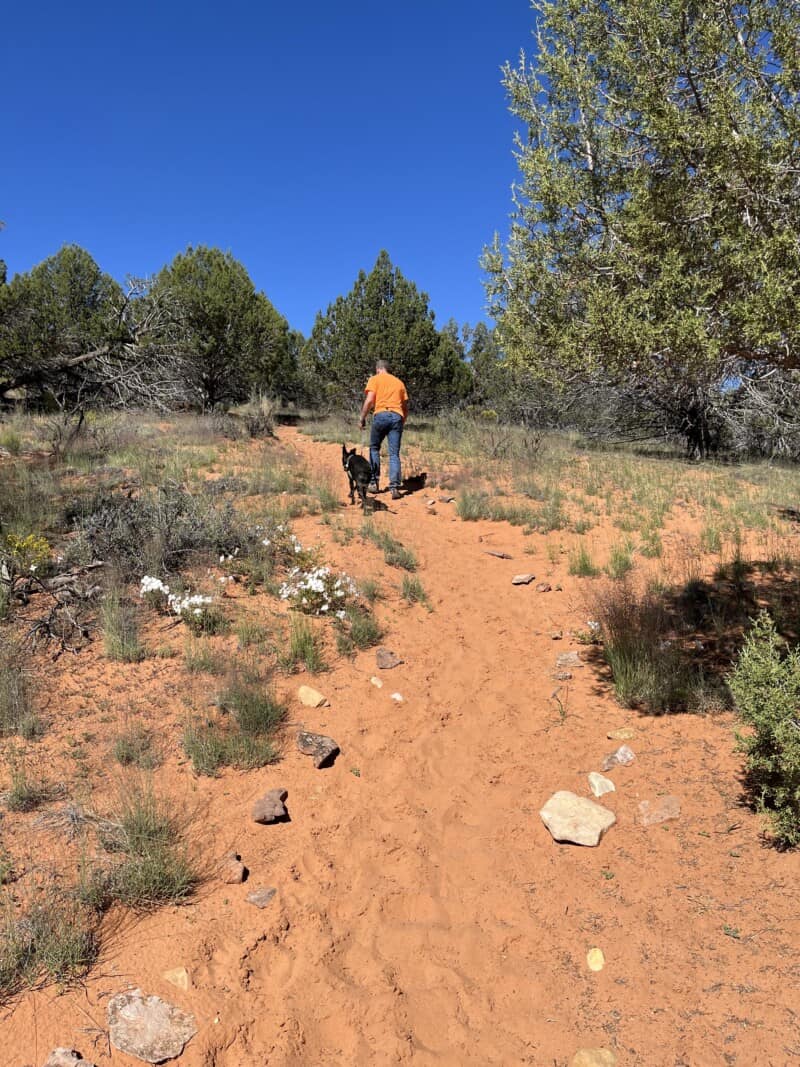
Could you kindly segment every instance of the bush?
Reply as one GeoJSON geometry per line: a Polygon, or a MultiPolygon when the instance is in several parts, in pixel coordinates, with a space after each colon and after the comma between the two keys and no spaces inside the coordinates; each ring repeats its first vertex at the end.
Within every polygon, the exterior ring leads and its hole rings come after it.
{"type": "Polygon", "coordinates": [[[9,906],[0,920],[0,997],[4,998],[19,992],[23,988],[48,979],[63,982],[75,979],[83,975],[97,958],[98,946],[93,917],[72,897],[51,892],[42,900],[31,906],[25,915],[17,917],[9,906]]]}
{"type": "Polygon", "coordinates": [[[383,636],[383,631],[373,614],[364,607],[357,605],[350,605],[345,611],[343,617],[337,620],[337,650],[344,655],[351,655],[357,650],[365,650],[378,644],[383,636]]]}
{"type": "Polygon", "coordinates": [[[312,673],[318,673],[326,669],[326,665],[323,654],[319,637],[312,628],[307,618],[294,616],[290,620],[290,626],[288,647],[278,653],[278,665],[282,670],[290,672],[294,670],[301,664],[312,673]]]}
{"type": "Polygon", "coordinates": [[[746,638],[737,663],[728,680],[740,718],[752,729],[752,733],[737,736],[740,749],[745,753],[748,785],[758,808],[769,816],[776,839],[782,844],[793,847],[800,845],[800,683],[800,648],[795,647],[784,654],[782,641],[769,614],[763,611],[754,622],[746,638]]]}
{"type": "Polygon", "coordinates": [[[114,759],[123,766],[134,766],[144,770],[153,770],[160,762],[151,734],[140,726],[134,726],[117,737],[112,748],[112,754],[114,759]]]}
{"type": "Polygon", "coordinates": [[[45,784],[29,777],[25,763],[13,756],[9,756],[10,788],[5,795],[5,800],[9,811],[16,812],[28,812],[34,810],[49,799],[51,791],[45,784]]]}
{"type": "Polygon", "coordinates": [[[130,663],[140,662],[145,657],[145,651],[139,639],[136,615],[133,606],[117,588],[112,587],[104,596],[101,608],[101,623],[104,634],[104,646],[106,654],[111,660],[130,663]]]}
{"type": "Polygon", "coordinates": [[[16,734],[27,740],[35,739],[43,733],[43,723],[33,710],[32,701],[32,687],[26,672],[21,669],[10,652],[0,653],[0,737],[8,737],[16,734]]]}
{"type": "Polygon", "coordinates": [[[371,522],[366,522],[363,528],[363,536],[382,550],[384,554],[384,559],[387,564],[411,572],[416,571],[418,562],[413,552],[405,547],[387,531],[378,531],[371,522]]]}
{"type": "Polygon", "coordinates": [[[430,602],[423,586],[419,579],[408,575],[404,575],[402,585],[401,596],[410,603],[419,603],[431,610],[430,602]]]}
{"type": "Polygon", "coordinates": [[[593,561],[585,545],[582,545],[570,554],[569,569],[569,575],[585,577],[595,577],[600,574],[600,570],[593,561]]]}

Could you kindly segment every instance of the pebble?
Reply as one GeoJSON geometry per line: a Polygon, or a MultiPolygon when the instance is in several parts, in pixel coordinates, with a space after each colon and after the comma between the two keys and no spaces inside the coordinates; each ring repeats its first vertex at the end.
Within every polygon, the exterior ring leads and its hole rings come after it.
{"type": "Polygon", "coordinates": [[[563,632],[560,630],[555,631],[551,632],[551,640],[561,640],[563,637],[563,632]]]}
{"type": "Polygon", "coordinates": [[[255,822],[262,824],[270,824],[286,817],[287,811],[284,803],[288,796],[288,790],[277,788],[269,791],[254,803],[252,810],[252,817],[255,822]]]}
{"type": "Polygon", "coordinates": [[[313,757],[314,764],[317,769],[333,763],[340,750],[338,745],[332,738],[328,736],[302,730],[297,733],[297,745],[300,753],[313,757]]]}
{"type": "Polygon", "coordinates": [[[220,868],[220,878],[223,883],[228,884],[241,884],[245,879],[247,872],[245,865],[241,861],[241,857],[235,853],[230,853],[224,858],[220,868]]]}
{"type": "Polygon", "coordinates": [[[604,758],[602,765],[602,770],[607,771],[618,765],[626,766],[631,764],[635,760],[635,756],[632,750],[626,745],[621,745],[615,752],[608,755],[604,758]]]}
{"type": "Polygon", "coordinates": [[[681,813],[681,806],[679,798],[672,796],[664,796],[652,802],[645,800],[638,805],[638,813],[637,820],[639,824],[644,827],[655,825],[671,820],[679,818],[681,813]]]}
{"type": "Polygon", "coordinates": [[[550,584],[546,582],[539,582],[535,588],[537,592],[542,593],[550,592],[552,588],[550,584]]]}
{"type": "Polygon", "coordinates": [[[512,585],[526,585],[533,581],[536,576],[533,574],[518,574],[512,578],[512,585]]]}
{"type": "Polygon", "coordinates": [[[453,496],[449,496],[439,496],[439,502],[447,504],[454,502],[456,498],[453,496]]]}
{"type": "Polygon", "coordinates": [[[322,707],[328,703],[327,698],[322,694],[316,690],[308,686],[303,685],[297,690],[297,695],[301,703],[305,706],[312,708],[322,707]]]}
{"type": "Polygon", "coordinates": [[[636,735],[636,731],[629,727],[624,727],[607,732],[607,738],[612,740],[627,741],[633,739],[636,735]]]}
{"type": "Polygon", "coordinates": [[[617,1058],[610,1050],[604,1049],[580,1049],[571,1060],[569,1067],[616,1067],[617,1062],[617,1058]]]}
{"type": "Polygon", "coordinates": [[[554,679],[560,681],[564,681],[572,679],[574,677],[570,671],[563,670],[565,671],[558,671],[553,674],[554,679]]]}
{"type": "Polygon", "coordinates": [[[376,663],[378,668],[383,670],[392,669],[398,666],[404,662],[396,653],[384,647],[381,647],[376,650],[376,663]]]}
{"type": "Polygon", "coordinates": [[[616,791],[614,782],[597,772],[589,772],[588,779],[591,791],[596,798],[608,793],[616,791]]]}
{"type": "Polygon", "coordinates": [[[379,677],[373,676],[369,679],[372,685],[379,689],[383,687],[383,682],[379,677]]]}
{"type": "Polygon", "coordinates": [[[613,826],[617,819],[614,813],[590,800],[567,791],[558,791],[550,797],[540,812],[540,816],[554,839],[559,842],[567,842],[592,847],[598,845],[606,830],[613,826]]]}
{"type": "Polygon", "coordinates": [[[269,905],[277,893],[276,889],[272,887],[265,887],[253,891],[248,894],[246,898],[247,902],[252,904],[260,909],[262,909],[269,905]]]}
{"type": "Polygon", "coordinates": [[[605,965],[605,958],[601,949],[597,948],[592,948],[586,955],[587,965],[590,971],[595,972],[601,972],[605,965]]]}
{"type": "Polygon", "coordinates": [[[43,1067],[94,1067],[94,1065],[82,1058],[78,1052],[62,1047],[53,1050],[48,1058],[43,1065],[43,1067]]]}
{"type": "Polygon", "coordinates": [[[404,697],[399,692],[391,693],[391,699],[396,702],[400,703],[404,702],[404,697]]]}
{"type": "Polygon", "coordinates": [[[188,1042],[197,1032],[194,1017],[155,996],[145,996],[139,988],[116,995],[108,1002],[107,1019],[111,1044],[120,1051],[134,1056],[149,1063],[156,1064],[179,1056],[188,1042]]]}
{"type": "Polygon", "coordinates": [[[191,980],[188,970],[184,967],[180,967],[164,972],[162,976],[164,980],[180,989],[185,991],[189,989],[191,985],[191,980]]]}
{"type": "Polygon", "coordinates": [[[582,667],[583,665],[579,652],[575,651],[570,651],[561,654],[557,657],[556,666],[561,669],[576,667],[582,667]]]}
{"type": "Polygon", "coordinates": [[[512,556],[506,552],[490,550],[486,550],[486,554],[501,559],[507,560],[512,559],[512,556]]]}

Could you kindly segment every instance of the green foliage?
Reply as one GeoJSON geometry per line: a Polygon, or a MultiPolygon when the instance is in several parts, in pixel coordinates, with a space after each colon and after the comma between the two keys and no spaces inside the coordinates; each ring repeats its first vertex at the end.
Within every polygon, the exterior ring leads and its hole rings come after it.
{"type": "Polygon", "coordinates": [[[50,980],[64,983],[82,976],[97,958],[98,946],[93,917],[69,895],[50,892],[29,907],[23,916],[16,915],[11,905],[6,907],[0,919],[0,997],[6,998],[25,988],[50,980]]]}
{"type": "Polygon", "coordinates": [[[597,577],[600,573],[600,568],[594,563],[586,546],[583,543],[570,554],[569,567],[569,574],[582,577],[597,577]]]}
{"type": "Polygon", "coordinates": [[[209,407],[225,402],[246,400],[252,390],[288,394],[295,386],[295,344],[286,321],[276,310],[263,293],[257,292],[244,266],[231,255],[214,248],[191,246],[158,274],[153,287],[154,294],[169,300],[180,325],[181,346],[186,360],[186,370],[193,392],[209,407]]]}
{"type": "Polygon", "coordinates": [[[344,617],[337,620],[337,650],[343,655],[352,655],[357,650],[365,650],[378,644],[383,636],[383,630],[374,615],[366,607],[357,604],[348,606],[345,610],[344,617]]]}
{"type": "Polygon", "coordinates": [[[124,767],[136,767],[143,770],[151,770],[158,766],[160,759],[154,743],[153,735],[141,726],[134,725],[119,735],[114,742],[112,749],[112,757],[124,767]]]}
{"type": "Polygon", "coordinates": [[[11,651],[0,650],[0,737],[18,735],[27,740],[35,739],[43,733],[44,725],[33,709],[33,692],[29,674],[22,669],[11,651]]]}
{"type": "Polygon", "coordinates": [[[135,608],[118,588],[112,587],[104,596],[101,607],[101,623],[103,630],[105,652],[109,659],[120,662],[135,663],[139,662],[145,657],[145,651],[139,639],[135,608]]]}
{"type": "Polygon", "coordinates": [[[504,252],[497,238],[484,257],[490,299],[502,345],[510,360],[557,384],[576,372],[632,382],[669,382],[677,390],[688,385],[701,393],[739,361],[792,366],[799,360],[800,230],[794,172],[797,143],[797,71],[800,67],[800,10],[796,5],[759,0],[732,6],[665,0],[533,0],[537,40],[535,59],[503,68],[511,110],[525,128],[516,141],[522,180],[516,190],[510,239],[504,252]]]}
{"type": "Polygon", "coordinates": [[[752,730],[738,737],[739,748],[745,753],[748,783],[758,808],[767,813],[778,841],[793,848],[800,844],[800,720],[797,715],[800,704],[800,649],[794,648],[786,652],[769,615],[763,611],[754,621],[735,667],[728,680],[741,719],[752,730]]]}
{"type": "Polygon", "coordinates": [[[401,596],[410,603],[419,603],[431,610],[430,602],[426,592],[422,584],[418,578],[404,575],[402,583],[401,596]]]}
{"type": "Polygon", "coordinates": [[[413,551],[405,547],[387,531],[377,529],[370,521],[363,524],[362,535],[382,550],[384,554],[384,559],[387,564],[410,572],[416,571],[419,564],[413,551]]]}
{"type": "Polygon", "coordinates": [[[310,394],[317,402],[351,403],[356,411],[362,397],[364,384],[374,371],[375,360],[382,358],[389,361],[391,371],[406,383],[414,412],[434,407],[466,395],[470,385],[470,372],[463,360],[463,347],[450,330],[437,331],[427,297],[392,264],[387,253],[382,250],[373,269],[368,275],[361,271],[347,296],[337,298],[324,314],[318,313],[311,335],[302,352],[301,362],[310,394]]]}
{"type": "Polygon", "coordinates": [[[317,673],[326,669],[320,636],[315,632],[307,618],[293,615],[289,620],[289,629],[288,644],[278,652],[278,665],[283,671],[291,672],[295,670],[301,665],[312,673],[317,673]]]}

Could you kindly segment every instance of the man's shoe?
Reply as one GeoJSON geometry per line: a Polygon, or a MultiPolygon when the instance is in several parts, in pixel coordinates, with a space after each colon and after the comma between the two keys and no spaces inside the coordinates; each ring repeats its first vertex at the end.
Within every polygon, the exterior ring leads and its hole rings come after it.
{"type": "Polygon", "coordinates": [[[398,488],[392,487],[391,493],[391,497],[393,500],[397,500],[401,499],[401,494],[398,488]]]}

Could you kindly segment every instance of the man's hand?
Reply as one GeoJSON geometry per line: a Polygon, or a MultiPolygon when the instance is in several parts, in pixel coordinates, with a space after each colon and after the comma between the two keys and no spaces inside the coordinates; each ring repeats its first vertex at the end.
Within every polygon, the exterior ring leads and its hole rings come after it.
{"type": "Polygon", "coordinates": [[[359,424],[361,430],[365,429],[366,425],[366,420],[365,418],[361,418],[359,424]]]}

